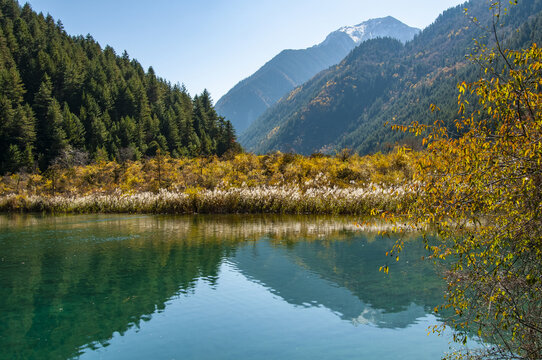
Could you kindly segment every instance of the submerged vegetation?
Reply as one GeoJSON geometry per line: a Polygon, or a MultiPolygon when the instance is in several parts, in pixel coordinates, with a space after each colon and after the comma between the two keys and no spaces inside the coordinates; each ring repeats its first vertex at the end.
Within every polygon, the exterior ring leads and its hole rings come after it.
{"type": "Polygon", "coordinates": [[[368,214],[375,208],[391,211],[401,205],[404,198],[404,186],[412,176],[411,163],[416,155],[399,152],[361,157],[346,150],[333,157],[316,154],[310,157],[278,153],[262,156],[250,154],[240,154],[220,159],[216,157],[177,159],[159,154],[153,158],[122,163],[102,160],[86,166],[63,166],[61,161],[41,174],[16,173],[4,176],[0,182],[0,211],[98,212],[191,213],[304,213],[327,214],[368,214]]]}

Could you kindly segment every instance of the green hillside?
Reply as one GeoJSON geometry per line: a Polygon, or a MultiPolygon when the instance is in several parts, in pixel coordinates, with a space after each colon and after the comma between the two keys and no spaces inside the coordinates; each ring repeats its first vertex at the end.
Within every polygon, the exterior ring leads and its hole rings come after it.
{"type": "Polygon", "coordinates": [[[134,159],[155,154],[158,149],[170,152],[173,156],[209,154],[222,154],[232,148],[238,148],[233,128],[230,123],[217,115],[212,105],[210,94],[206,91],[192,99],[183,86],[173,85],[157,76],[151,67],[146,72],[139,63],[125,52],[120,56],[109,46],[103,48],[90,36],[68,36],[60,21],[56,22],[50,15],[36,14],[28,4],[21,7],[16,0],[0,0],[0,173],[22,169],[45,168],[60,157],[81,161],[99,156],[118,160],[134,159]]]}
{"type": "MultiPolygon", "coordinates": [[[[320,73],[306,83],[294,90],[261,116],[240,138],[241,143],[250,150],[262,153],[276,150],[297,152],[307,154],[315,152],[331,152],[346,147],[351,148],[362,154],[388,150],[398,142],[418,146],[418,140],[392,130],[385,123],[408,123],[412,121],[429,122],[436,118],[429,110],[431,104],[437,104],[441,110],[438,117],[451,123],[457,112],[457,82],[473,80],[480,75],[477,67],[465,58],[474,51],[475,43],[472,39],[481,39],[489,43],[487,26],[491,25],[492,15],[488,10],[489,2],[482,0],[473,0],[463,5],[447,10],[419,35],[405,45],[390,39],[375,39],[362,44],[356,48],[338,65],[320,73]],[[479,24],[475,25],[465,13],[463,8],[468,8],[469,15],[477,17],[479,24]]],[[[498,29],[499,35],[511,46],[521,47],[541,39],[542,30],[541,21],[542,0],[525,0],[510,9],[510,13],[501,18],[502,24],[498,29]]]]}

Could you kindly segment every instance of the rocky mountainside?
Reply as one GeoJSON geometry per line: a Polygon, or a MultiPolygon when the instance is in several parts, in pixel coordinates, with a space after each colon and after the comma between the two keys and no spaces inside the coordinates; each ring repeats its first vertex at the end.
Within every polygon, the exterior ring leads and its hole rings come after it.
{"type": "MultiPolygon", "coordinates": [[[[486,0],[472,0],[464,5],[449,9],[439,16],[436,21],[411,41],[405,44],[391,39],[376,39],[364,42],[356,48],[339,64],[323,71],[285,96],[255,121],[240,138],[240,142],[247,150],[262,153],[279,150],[283,152],[297,152],[305,154],[316,152],[332,153],[339,149],[347,147],[363,154],[386,150],[398,143],[408,143],[416,147],[418,140],[391,130],[385,123],[409,123],[414,120],[425,122],[434,121],[434,115],[429,110],[430,104],[437,104],[441,109],[440,118],[451,123],[457,113],[457,83],[462,80],[471,81],[480,76],[478,67],[465,58],[475,47],[474,40],[488,35],[486,29],[493,19],[486,0]],[[477,17],[479,24],[475,26],[463,11],[466,6],[470,14],[477,17]]],[[[503,25],[498,27],[499,35],[507,45],[521,47],[542,40],[542,0],[520,1],[508,14],[501,18],[503,25]]]]}
{"type": "Polygon", "coordinates": [[[297,86],[302,84],[321,71],[340,62],[354,47],[367,40],[379,37],[393,37],[405,43],[421,31],[406,25],[392,17],[386,17],[366,21],[354,26],[347,26],[329,34],[323,42],[310,48],[299,50],[284,50],[267,63],[251,76],[241,81],[217,102],[216,107],[217,112],[232,122],[239,135],[259,116],[282,97],[297,86]]]}

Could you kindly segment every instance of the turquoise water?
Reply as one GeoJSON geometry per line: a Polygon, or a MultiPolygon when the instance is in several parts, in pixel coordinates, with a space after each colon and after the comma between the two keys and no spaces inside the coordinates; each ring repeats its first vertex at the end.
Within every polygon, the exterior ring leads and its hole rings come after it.
{"type": "Polygon", "coordinates": [[[424,251],[419,241],[412,241],[399,263],[390,264],[390,276],[379,273],[378,268],[389,260],[384,255],[395,240],[378,236],[375,231],[354,231],[353,220],[312,217],[185,216],[181,217],[88,215],[84,216],[0,216],[0,359],[371,359],[440,359],[449,349],[451,336],[427,335],[429,327],[440,322],[430,310],[442,301],[443,283],[430,262],[419,261],[424,251]]]}

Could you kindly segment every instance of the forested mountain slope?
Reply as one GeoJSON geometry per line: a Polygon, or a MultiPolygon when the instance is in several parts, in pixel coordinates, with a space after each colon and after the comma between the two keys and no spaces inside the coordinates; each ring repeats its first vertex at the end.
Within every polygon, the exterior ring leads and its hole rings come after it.
{"type": "Polygon", "coordinates": [[[254,120],[283,96],[321,71],[340,62],[354,47],[367,40],[378,37],[392,37],[405,42],[412,39],[420,30],[406,25],[392,17],[367,20],[355,26],[346,26],[331,33],[322,43],[306,49],[294,50],[284,50],[263,66],[254,74],[240,82],[218,101],[216,105],[217,112],[231,121],[239,134],[243,132],[254,120]]]}
{"type": "MultiPolygon", "coordinates": [[[[472,53],[475,45],[473,40],[488,35],[486,28],[492,21],[488,0],[472,0],[464,5],[447,10],[419,35],[405,45],[390,39],[375,39],[362,44],[351,52],[340,64],[322,72],[301,86],[295,89],[262,115],[240,138],[241,143],[251,151],[264,152],[277,150],[298,152],[307,154],[318,151],[331,152],[344,147],[349,147],[363,154],[390,149],[396,142],[408,142],[416,145],[417,141],[402,133],[392,131],[385,123],[408,123],[412,121],[430,122],[436,118],[429,110],[430,104],[435,104],[441,107],[438,117],[451,123],[457,113],[457,83],[461,80],[471,81],[479,76],[478,68],[466,59],[466,55],[472,53]],[[480,24],[474,25],[463,9],[468,7],[470,16],[476,16],[480,24]]],[[[540,39],[542,32],[539,13],[542,9],[542,0],[520,0],[518,5],[511,7],[509,14],[502,17],[503,27],[499,27],[499,34],[511,46],[520,47],[540,39]]]]}
{"type": "Polygon", "coordinates": [[[65,32],[60,21],[56,22],[50,15],[36,14],[27,3],[22,7],[14,0],[0,0],[0,173],[38,166],[43,170],[66,150],[76,150],[80,154],[113,158],[120,160],[155,154],[157,150],[168,151],[174,155],[222,154],[232,147],[238,147],[231,123],[216,115],[208,91],[192,99],[183,86],[173,85],[156,76],[152,68],[145,72],[140,64],[125,53],[119,57],[111,47],[102,48],[92,37],[70,36],[65,32]]]}

